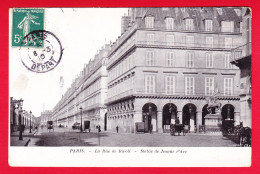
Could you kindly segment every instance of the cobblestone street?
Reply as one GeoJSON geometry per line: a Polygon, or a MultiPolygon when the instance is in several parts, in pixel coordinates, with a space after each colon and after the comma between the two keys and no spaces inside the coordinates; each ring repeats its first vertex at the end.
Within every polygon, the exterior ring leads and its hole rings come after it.
{"type": "Polygon", "coordinates": [[[181,135],[179,136],[172,136],[168,133],[161,134],[157,133],[151,134],[129,134],[123,133],[101,132],[100,131],[99,136],[97,132],[90,132],[79,133],[79,130],[74,130],[63,128],[57,128],[52,132],[48,132],[45,127],[44,129],[39,129],[38,133],[33,137],[31,139],[29,146],[94,146],[121,147],[235,147],[239,145],[226,138],[221,135],[210,135],[190,133],[186,134],[186,136],[181,135]]]}

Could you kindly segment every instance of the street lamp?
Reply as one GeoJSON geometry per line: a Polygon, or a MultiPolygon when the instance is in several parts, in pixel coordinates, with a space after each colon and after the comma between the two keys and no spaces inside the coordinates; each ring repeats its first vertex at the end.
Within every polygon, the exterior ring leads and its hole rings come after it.
{"type": "Polygon", "coordinates": [[[32,133],[31,130],[31,118],[32,112],[30,110],[30,132],[28,133],[32,133]]]}
{"type": "Polygon", "coordinates": [[[81,115],[81,121],[80,132],[83,132],[82,125],[82,107],[78,108],[80,109],[81,115]]]}
{"type": "Polygon", "coordinates": [[[22,131],[23,127],[21,121],[22,123],[22,114],[21,116],[22,112],[23,101],[24,100],[20,99],[19,104],[20,109],[19,114],[20,119],[19,120],[19,140],[23,140],[22,134],[23,130],[22,131]]]}

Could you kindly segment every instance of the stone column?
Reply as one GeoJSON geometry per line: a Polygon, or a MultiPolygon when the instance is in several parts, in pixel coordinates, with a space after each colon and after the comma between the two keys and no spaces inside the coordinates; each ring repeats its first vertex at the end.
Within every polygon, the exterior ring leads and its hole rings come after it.
{"type": "Polygon", "coordinates": [[[197,133],[199,133],[199,125],[202,125],[202,111],[197,111],[196,117],[196,121],[197,133]]]}
{"type": "Polygon", "coordinates": [[[163,120],[162,115],[162,111],[157,111],[157,120],[158,126],[157,124],[158,132],[159,133],[163,133],[162,124],[162,118],[163,120]]]}
{"type": "Polygon", "coordinates": [[[178,111],[177,113],[177,117],[179,117],[180,123],[181,124],[183,124],[182,115],[182,111],[178,111]]]}
{"type": "Polygon", "coordinates": [[[234,112],[234,122],[235,120],[234,125],[239,125],[240,123],[240,112],[234,112]]]}

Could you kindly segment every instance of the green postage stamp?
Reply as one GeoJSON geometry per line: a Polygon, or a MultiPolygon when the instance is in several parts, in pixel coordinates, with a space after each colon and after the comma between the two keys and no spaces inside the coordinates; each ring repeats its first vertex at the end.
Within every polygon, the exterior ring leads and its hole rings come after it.
{"type": "Polygon", "coordinates": [[[38,39],[33,39],[29,37],[26,37],[30,32],[38,30],[43,30],[44,28],[44,9],[22,9],[18,8],[20,9],[13,9],[13,19],[12,38],[12,46],[17,46],[36,47],[42,47],[43,45],[42,40],[38,39]]]}

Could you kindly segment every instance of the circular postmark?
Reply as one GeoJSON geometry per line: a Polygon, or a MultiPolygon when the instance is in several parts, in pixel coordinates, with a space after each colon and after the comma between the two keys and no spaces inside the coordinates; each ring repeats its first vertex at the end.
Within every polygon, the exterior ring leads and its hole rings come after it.
{"type": "Polygon", "coordinates": [[[60,40],[51,32],[43,30],[36,30],[29,33],[29,34],[24,37],[21,43],[21,50],[24,52],[20,55],[22,56],[21,60],[23,65],[29,70],[33,72],[40,73],[44,73],[52,70],[58,65],[61,60],[63,52],[62,46],[60,40]]]}

